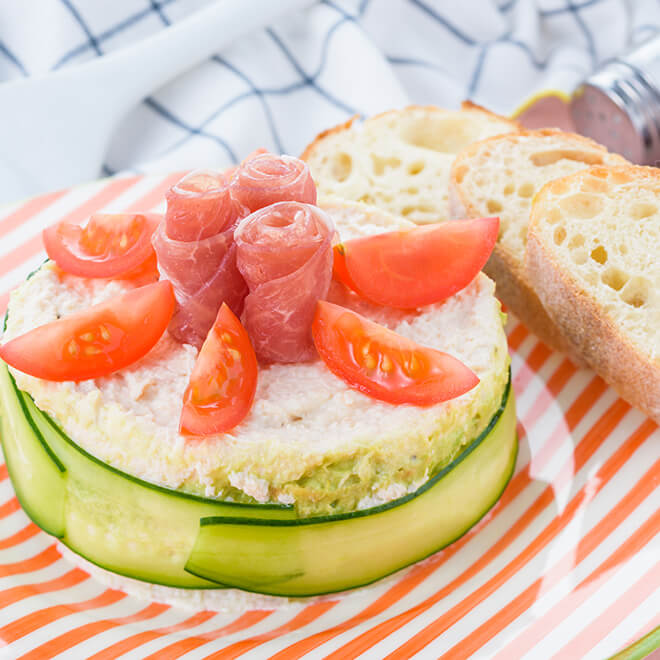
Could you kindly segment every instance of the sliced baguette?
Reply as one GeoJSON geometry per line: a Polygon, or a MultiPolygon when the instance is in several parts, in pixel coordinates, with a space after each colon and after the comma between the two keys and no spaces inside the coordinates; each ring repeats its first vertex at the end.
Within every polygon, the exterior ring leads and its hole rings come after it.
{"type": "Polygon", "coordinates": [[[575,354],[545,310],[525,273],[524,262],[530,209],[534,195],[548,182],[596,164],[627,164],[622,157],[608,153],[604,147],[584,137],[554,129],[544,129],[490,138],[471,145],[461,152],[454,161],[450,178],[449,197],[450,217],[457,218],[496,215],[500,217],[500,235],[492,255],[484,270],[496,282],[498,298],[546,344],[569,355],[578,364],[582,363],[580,356],[575,354]]]}
{"type": "Polygon", "coordinates": [[[303,152],[302,158],[308,162],[320,194],[331,195],[371,204],[420,224],[432,223],[448,219],[448,184],[450,168],[456,154],[470,143],[494,135],[513,131],[519,128],[517,123],[494,114],[471,103],[464,103],[461,111],[450,111],[432,107],[413,106],[375,116],[362,122],[352,120],[321,133],[303,152]]]}
{"type": "Polygon", "coordinates": [[[626,400],[660,423],[660,169],[628,165],[619,167],[597,166],[551,182],[538,193],[532,205],[525,264],[527,274],[541,301],[573,349],[626,400]]]}

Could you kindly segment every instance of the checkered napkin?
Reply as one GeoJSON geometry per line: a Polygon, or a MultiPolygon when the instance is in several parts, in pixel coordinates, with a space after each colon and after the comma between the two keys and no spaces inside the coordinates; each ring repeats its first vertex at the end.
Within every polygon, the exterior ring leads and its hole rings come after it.
{"type": "MultiPolygon", "coordinates": [[[[324,0],[304,11],[285,16],[271,26],[247,36],[158,91],[145,90],[145,98],[122,123],[109,148],[104,168],[106,175],[125,170],[153,172],[232,163],[258,146],[296,155],[317,132],[356,113],[370,114],[411,102],[454,107],[467,97],[496,111],[509,113],[536,92],[545,89],[572,90],[598,63],[660,29],[660,3],[654,0],[391,0],[324,0]]],[[[32,0],[13,2],[0,2],[0,81],[43,73],[103,55],[166,28],[203,6],[206,0],[32,0]]]]}

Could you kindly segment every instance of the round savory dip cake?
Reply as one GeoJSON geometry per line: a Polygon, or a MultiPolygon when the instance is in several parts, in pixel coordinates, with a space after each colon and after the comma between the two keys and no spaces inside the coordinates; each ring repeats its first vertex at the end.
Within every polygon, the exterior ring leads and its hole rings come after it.
{"type": "MultiPolygon", "coordinates": [[[[484,430],[500,406],[507,385],[509,359],[499,303],[494,296],[494,283],[481,272],[467,287],[442,303],[406,312],[368,304],[337,283],[332,286],[328,299],[354,310],[423,345],[433,347],[458,358],[481,379],[478,385],[460,397],[425,408],[384,403],[351,389],[319,360],[296,364],[274,364],[260,369],[254,405],[245,420],[229,433],[202,439],[183,438],[178,429],[181,401],[197,356],[197,348],[177,342],[166,332],[152,350],[139,361],[111,375],[75,383],[45,381],[10,369],[18,387],[31,395],[39,408],[50,414],[72,440],[105,463],[147,481],[191,493],[237,501],[293,504],[300,516],[348,512],[390,501],[418,488],[484,430]]],[[[86,279],[62,273],[53,263],[47,262],[11,295],[4,341],[119,294],[132,286],[128,282],[86,279]]],[[[321,204],[331,216],[342,240],[414,226],[406,221],[358,203],[327,199],[321,204]]]]}

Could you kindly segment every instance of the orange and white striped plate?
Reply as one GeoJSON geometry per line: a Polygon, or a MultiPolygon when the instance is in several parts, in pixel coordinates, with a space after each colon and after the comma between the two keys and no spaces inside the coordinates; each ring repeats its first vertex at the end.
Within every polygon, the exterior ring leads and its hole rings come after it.
{"type": "MultiPolygon", "coordinates": [[[[577,370],[569,361],[545,347],[515,320],[508,331],[518,408],[521,449],[515,476],[492,512],[461,540],[394,580],[374,587],[355,597],[314,603],[298,609],[249,611],[236,616],[211,612],[191,612],[140,600],[107,588],[61,557],[52,539],[37,529],[19,508],[4,467],[0,462],[0,658],[98,658],[248,658],[352,657],[379,658],[437,657],[450,658],[606,658],[660,626],[660,432],[655,424],[625,403],[592,372],[577,370]]],[[[110,179],[16,203],[0,210],[0,309],[6,306],[9,291],[43,260],[40,231],[45,226],[64,217],[79,221],[95,210],[150,210],[162,204],[164,192],[178,175],[110,179]]],[[[642,647],[653,648],[655,632],[642,647]]]]}

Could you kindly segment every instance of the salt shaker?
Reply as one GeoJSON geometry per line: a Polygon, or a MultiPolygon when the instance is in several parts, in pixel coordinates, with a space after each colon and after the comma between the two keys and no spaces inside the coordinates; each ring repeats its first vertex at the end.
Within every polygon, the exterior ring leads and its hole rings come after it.
{"type": "Polygon", "coordinates": [[[575,93],[571,102],[571,113],[578,132],[591,138],[638,164],[660,165],[660,33],[631,50],[606,62],[583,83],[575,93]]]}

